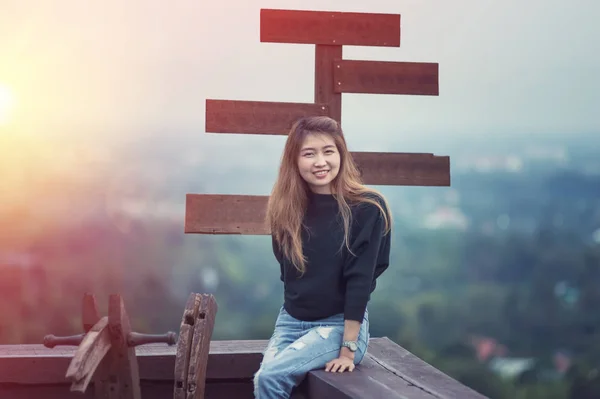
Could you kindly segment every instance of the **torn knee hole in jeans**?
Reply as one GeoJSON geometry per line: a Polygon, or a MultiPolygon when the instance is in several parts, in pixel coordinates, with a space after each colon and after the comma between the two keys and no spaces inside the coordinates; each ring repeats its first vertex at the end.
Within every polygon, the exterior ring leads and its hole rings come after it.
{"type": "Polygon", "coordinates": [[[330,333],[333,331],[333,327],[318,327],[316,331],[321,337],[321,338],[325,339],[329,338],[330,333]]]}
{"type": "Polygon", "coordinates": [[[306,345],[307,344],[301,341],[297,341],[290,345],[291,350],[292,349],[300,350],[303,349],[306,345]]]}

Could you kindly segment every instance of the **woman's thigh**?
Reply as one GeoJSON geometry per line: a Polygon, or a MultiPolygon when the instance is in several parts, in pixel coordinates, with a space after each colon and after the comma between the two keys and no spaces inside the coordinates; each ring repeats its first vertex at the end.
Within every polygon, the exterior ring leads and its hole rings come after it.
{"type": "Polygon", "coordinates": [[[279,329],[276,328],[272,336],[269,340],[266,348],[263,354],[262,364],[265,364],[273,360],[285,349],[296,341],[301,334],[300,333],[279,328],[279,329]]]}
{"type": "MultiPolygon", "coordinates": [[[[319,326],[311,329],[306,333],[282,349],[265,364],[265,368],[271,368],[277,371],[277,374],[285,374],[301,376],[312,370],[325,368],[326,364],[339,356],[344,330],[344,326],[319,326]]],[[[361,362],[366,352],[367,346],[367,339],[359,339],[359,349],[355,354],[354,363],[357,364],[361,362]]]]}
{"type": "MultiPolygon", "coordinates": [[[[262,366],[275,360],[278,368],[288,369],[286,362],[294,363],[303,369],[311,370],[325,366],[327,362],[338,357],[343,339],[344,327],[344,321],[341,315],[315,322],[313,327],[307,329],[306,324],[292,317],[282,308],[278,316],[273,334],[268,343],[263,355],[262,366]]],[[[369,322],[367,313],[361,325],[358,340],[358,350],[355,354],[354,364],[360,363],[366,353],[369,339],[369,322]]]]}
{"type": "Polygon", "coordinates": [[[263,354],[262,364],[270,362],[282,351],[294,342],[304,334],[302,327],[302,322],[292,317],[282,308],[276,320],[274,331],[263,354]]]}
{"type": "Polygon", "coordinates": [[[263,367],[268,372],[272,371],[279,375],[298,376],[302,376],[308,371],[325,367],[326,363],[338,357],[343,335],[343,327],[315,327],[288,345],[286,347],[264,362],[263,367]]]}

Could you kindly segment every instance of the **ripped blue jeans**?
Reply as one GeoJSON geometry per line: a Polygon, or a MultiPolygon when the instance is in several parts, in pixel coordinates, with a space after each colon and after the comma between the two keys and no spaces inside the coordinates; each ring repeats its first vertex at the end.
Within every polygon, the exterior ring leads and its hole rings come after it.
{"type": "MultiPolygon", "coordinates": [[[[301,383],[309,371],[317,369],[324,369],[327,363],[339,356],[344,330],[344,314],[338,314],[321,320],[306,322],[294,318],[282,307],[276,321],[274,332],[263,354],[263,358],[259,369],[254,376],[254,395],[256,399],[285,399],[289,398],[293,388],[301,383]]],[[[358,364],[362,361],[367,349],[369,337],[369,329],[368,312],[365,312],[358,339],[358,350],[355,354],[354,364],[358,364]]]]}

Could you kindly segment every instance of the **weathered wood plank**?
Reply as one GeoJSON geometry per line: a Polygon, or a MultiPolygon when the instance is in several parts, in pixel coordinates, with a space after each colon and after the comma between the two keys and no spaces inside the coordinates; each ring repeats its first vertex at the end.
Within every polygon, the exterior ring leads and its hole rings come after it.
{"type": "Polygon", "coordinates": [[[302,117],[320,115],[328,115],[329,111],[326,104],[248,101],[222,100],[206,99],[206,107],[205,132],[212,133],[253,134],[276,135],[287,135],[293,123],[302,117]]]}
{"type": "MultiPolygon", "coordinates": [[[[5,399],[30,399],[34,398],[47,399],[86,399],[101,398],[98,396],[94,396],[93,390],[89,389],[84,393],[69,392],[69,385],[36,385],[4,384],[0,383],[0,398],[5,399]]],[[[250,380],[238,382],[209,382],[207,385],[204,399],[221,399],[225,398],[246,399],[253,399],[252,384],[250,380]]],[[[170,399],[172,396],[172,385],[168,382],[158,383],[154,381],[149,381],[141,380],[141,391],[143,399],[170,399]]]]}
{"type": "Polygon", "coordinates": [[[110,335],[108,329],[108,317],[103,317],[89,330],[78,347],[66,373],[66,378],[72,380],[73,384],[71,390],[79,392],[84,392],[94,376],[96,370],[111,347],[110,335]]]}
{"type": "Polygon", "coordinates": [[[353,152],[352,156],[362,173],[363,180],[366,184],[375,185],[429,186],[450,186],[450,162],[448,156],[436,156],[432,154],[400,153],[366,152],[353,152]]]}
{"type": "Polygon", "coordinates": [[[341,93],[401,94],[408,95],[424,95],[439,96],[439,63],[398,62],[344,60],[338,59],[334,64],[334,71],[335,91],[341,93]]]}
{"type": "Polygon", "coordinates": [[[135,348],[128,346],[127,338],[131,330],[130,322],[122,297],[116,293],[109,296],[109,314],[108,316],[111,348],[107,356],[110,357],[110,367],[108,367],[108,380],[103,379],[95,382],[107,386],[102,389],[108,389],[116,397],[124,399],[141,399],[138,362],[136,357],[135,348]]]}
{"type": "MultiPolygon", "coordinates": [[[[386,370],[378,367],[370,358],[366,357],[362,364],[352,373],[346,373],[342,375],[317,371],[310,373],[305,384],[298,389],[292,397],[296,399],[311,397],[313,398],[326,397],[330,399],[344,399],[370,397],[384,397],[388,399],[433,399],[430,395],[418,395],[419,390],[409,385],[386,370]],[[387,385],[375,382],[375,380],[382,381],[387,385]],[[306,396],[307,392],[311,396],[306,396]]],[[[67,385],[26,385],[22,384],[4,385],[0,384],[0,393],[4,393],[3,398],[27,398],[31,397],[62,398],[93,397],[90,389],[82,395],[69,392],[67,385]]],[[[245,382],[233,383],[225,383],[209,382],[206,386],[206,398],[221,397],[252,398],[252,386],[250,376],[245,382]],[[213,396],[218,393],[223,396],[213,396]]],[[[171,386],[164,383],[142,380],[141,385],[142,397],[146,399],[169,397],[171,386]]]]}
{"type": "Polygon", "coordinates": [[[334,86],[334,76],[333,72],[334,62],[337,59],[341,59],[343,54],[343,48],[339,45],[315,45],[315,80],[314,97],[315,103],[328,105],[328,116],[332,118],[341,124],[342,100],[341,93],[336,92],[334,86]]]}
{"type": "Polygon", "coordinates": [[[192,292],[189,296],[185,306],[180,327],[179,337],[177,342],[176,357],[174,371],[174,399],[185,399],[188,385],[188,372],[193,334],[194,324],[197,317],[201,297],[192,292]]]}
{"type": "MultiPolygon", "coordinates": [[[[448,399],[452,398],[483,399],[480,395],[427,364],[386,338],[371,338],[366,357],[353,373],[334,374],[318,370],[310,372],[306,381],[300,388],[294,398],[301,398],[303,393],[331,399],[342,398],[379,397],[413,399],[448,399]]],[[[64,373],[75,349],[54,350],[45,348],[40,345],[9,345],[0,347],[0,397],[15,398],[44,397],[71,398],[64,373]],[[45,395],[39,396],[40,388],[45,395]]],[[[226,397],[252,398],[252,378],[262,359],[262,353],[268,341],[211,341],[207,373],[206,397],[212,397],[216,385],[223,387],[233,382],[232,395],[226,397]]],[[[172,397],[173,369],[175,362],[176,348],[163,345],[150,344],[137,348],[143,398],[172,397]],[[148,391],[147,386],[155,386],[148,391]]]]}
{"type": "MultiPolygon", "coordinates": [[[[89,293],[83,295],[82,304],[82,320],[83,328],[86,333],[92,329],[101,319],[98,309],[96,299],[94,295],[89,293]]],[[[95,371],[92,376],[92,383],[94,387],[95,398],[105,397],[109,394],[107,391],[108,387],[101,381],[107,381],[109,377],[110,359],[105,356],[95,367],[95,371]]],[[[71,389],[78,387],[72,383],[71,389]]],[[[107,338],[102,336],[102,341],[107,338]]]]}
{"type": "Polygon", "coordinates": [[[310,398],[344,399],[365,398],[404,399],[437,399],[436,397],[418,388],[384,368],[374,361],[372,356],[367,353],[360,365],[353,372],[340,374],[324,372],[320,370],[309,373],[307,380],[307,390],[310,398]]]}
{"type": "Polygon", "coordinates": [[[265,222],[266,209],[268,196],[248,195],[222,195],[186,194],[185,233],[214,234],[234,234],[263,235],[270,234],[270,230],[265,222]]]}
{"type": "Polygon", "coordinates": [[[205,294],[196,294],[200,299],[200,303],[194,326],[192,345],[189,359],[187,399],[204,398],[206,374],[210,343],[212,336],[217,309],[217,304],[213,295],[205,294]]]}
{"type": "MultiPolygon", "coordinates": [[[[51,349],[46,348],[41,345],[0,345],[0,383],[48,384],[61,383],[70,384],[64,375],[76,350],[76,347],[62,347],[51,349]]],[[[264,340],[243,341],[212,341],[210,344],[206,378],[213,380],[243,379],[250,378],[257,369],[262,357],[262,352],[265,348],[268,341],[264,340]]],[[[135,348],[139,366],[139,374],[141,379],[173,382],[174,378],[173,374],[176,355],[176,347],[162,344],[149,344],[135,348]]],[[[171,384],[171,396],[173,388],[171,384]]]]}
{"type": "Polygon", "coordinates": [[[397,14],[366,13],[316,11],[266,9],[260,9],[260,42],[339,45],[379,46],[394,47],[400,47],[400,26],[401,16],[397,14]]]}
{"type": "Polygon", "coordinates": [[[5,399],[30,399],[34,398],[53,399],[95,399],[94,392],[93,390],[89,390],[84,393],[76,392],[71,392],[69,389],[69,385],[31,385],[9,384],[4,384],[0,383],[0,398],[5,399]]]}
{"type": "Polygon", "coordinates": [[[440,399],[453,399],[457,398],[466,399],[486,399],[486,397],[464,385],[433,367],[386,337],[370,342],[368,351],[371,356],[377,363],[399,376],[403,379],[440,399]]]}

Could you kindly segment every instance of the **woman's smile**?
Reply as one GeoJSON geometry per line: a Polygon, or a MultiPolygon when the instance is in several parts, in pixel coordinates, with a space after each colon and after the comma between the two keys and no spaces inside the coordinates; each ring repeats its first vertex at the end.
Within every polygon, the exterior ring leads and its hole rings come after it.
{"type": "Polygon", "coordinates": [[[326,177],[329,171],[327,170],[323,170],[315,172],[314,171],[314,175],[318,178],[321,179],[326,177]]]}

